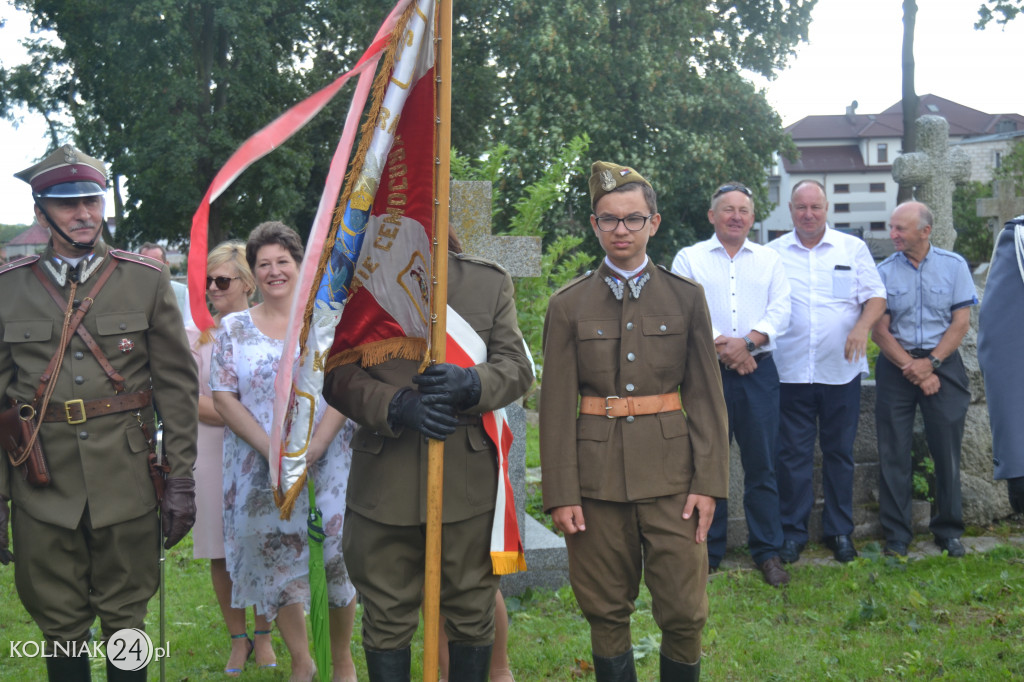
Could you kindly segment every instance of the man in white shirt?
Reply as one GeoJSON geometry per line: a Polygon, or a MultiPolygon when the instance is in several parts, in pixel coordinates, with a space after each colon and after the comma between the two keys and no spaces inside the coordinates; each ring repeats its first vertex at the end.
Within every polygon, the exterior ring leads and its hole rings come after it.
{"type": "MultiPolygon", "coordinates": [[[[710,239],[679,250],[671,271],[698,281],[704,288],[713,326],[712,332],[720,362],[724,393],[727,404],[730,436],[739,444],[744,472],[744,507],[749,536],[748,543],[751,556],[769,584],[776,586],[790,582],[778,555],[784,540],[779,513],[779,499],[774,462],[779,413],[779,378],[772,355],[778,337],[788,328],[790,313],[790,288],[778,253],[746,239],[754,221],[754,205],[750,189],[736,182],[720,186],[713,195],[708,216],[716,232],[710,239]]],[[[709,565],[716,568],[725,553],[728,512],[725,499],[718,504],[708,538],[709,565]]]]}
{"type": "Polygon", "coordinates": [[[869,331],[885,311],[886,291],[865,242],[827,226],[828,203],[823,185],[811,179],[795,184],[789,205],[795,230],[769,243],[780,255],[791,286],[792,315],[786,335],[779,340],[775,356],[781,383],[777,470],[783,531],[785,538],[780,555],[784,563],[795,563],[808,540],[808,521],[814,501],[813,470],[815,439],[821,439],[824,500],[822,519],[824,543],[841,563],[851,561],[858,555],[851,538],[853,530],[853,446],[859,418],[861,377],[869,375],[866,352],[869,331]]]}
{"type": "MultiPolygon", "coordinates": [[[[193,322],[189,305],[187,285],[183,283],[172,280],[171,287],[174,292],[179,309],[181,312],[185,326],[193,325],[193,322]]],[[[149,257],[169,266],[169,261],[167,260],[165,248],[157,243],[147,242],[140,247],[138,254],[149,257]]]]}

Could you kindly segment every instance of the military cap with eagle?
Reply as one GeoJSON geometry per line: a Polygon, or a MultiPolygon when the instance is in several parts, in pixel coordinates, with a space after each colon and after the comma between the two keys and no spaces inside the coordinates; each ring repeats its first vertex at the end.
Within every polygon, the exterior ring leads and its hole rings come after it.
{"type": "Polygon", "coordinates": [[[16,177],[30,184],[34,196],[38,198],[66,198],[104,195],[106,186],[106,170],[104,164],[99,160],[89,156],[69,144],[65,144],[34,165],[15,174],[16,177]]]}
{"type": "Polygon", "coordinates": [[[650,183],[636,171],[631,168],[608,162],[597,161],[592,164],[592,174],[589,180],[589,188],[591,196],[591,204],[592,210],[596,205],[597,201],[606,194],[625,184],[638,182],[651,187],[650,183]]]}

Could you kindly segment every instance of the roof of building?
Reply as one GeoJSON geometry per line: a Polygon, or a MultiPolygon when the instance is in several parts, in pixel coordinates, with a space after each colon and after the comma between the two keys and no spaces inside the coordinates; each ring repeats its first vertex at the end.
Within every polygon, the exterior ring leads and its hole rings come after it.
{"type": "MultiPolygon", "coordinates": [[[[873,137],[903,137],[902,101],[899,101],[879,114],[855,114],[856,103],[850,106],[847,113],[842,115],[816,115],[808,116],[785,128],[796,142],[814,140],[831,140],[873,137]]],[[[949,122],[951,137],[966,137],[1024,130],[1024,116],[1017,114],[988,114],[932,94],[919,96],[918,115],[940,115],[949,122]]]]}
{"type": "Polygon", "coordinates": [[[45,244],[49,241],[50,237],[49,231],[35,220],[31,226],[10,240],[7,244],[8,246],[45,244]]]}
{"type": "Polygon", "coordinates": [[[837,145],[835,146],[805,147],[800,150],[801,154],[799,160],[793,161],[784,158],[783,163],[786,171],[791,174],[796,173],[805,173],[875,171],[887,169],[889,165],[871,166],[865,165],[859,148],[855,145],[837,145]]]}

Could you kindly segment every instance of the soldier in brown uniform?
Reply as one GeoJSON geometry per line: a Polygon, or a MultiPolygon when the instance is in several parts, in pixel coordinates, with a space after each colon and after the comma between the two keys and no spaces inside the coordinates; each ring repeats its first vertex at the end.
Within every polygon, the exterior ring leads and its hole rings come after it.
{"type": "Polygon", "coordinates": [[[494,609],[499,577],[493,573],[489,547],[498,471],[495,448],[486,435],[479,415],[506,406],[524,394],[534,380],[517,321],[511,277],[491,262],[452,253],[448,265],[448,304],[468,322],[486,344],[488,360],[466,370],[453,364],[437,364],[418,375],[418,361],[395,359],[365,369],[356,363],[342,365],[328,372],[323,392],[330,405],[361,425],[352,441],[353,455],[342,544],[349,574],[361,597],[363,642],[370,682],[392,682],[410,679],[410,644],[418,624],[424,583],[427,453],[426,435],[445,440],[440,614],[445,617],[450,659],[449,681],[486,681],[494,635],[494,609]]]}
{"type": "Polygon", "coordinates": [[[607,256],[599,268],[570,283],[551,297],[544,328],[544,371],[540,410],[540,439],[544,506],[567,541],[571,585],[590,626],[597,681],[636,681],[629,623],[642,574],[652,594],[654,616],[662,632],[660,671],[662,681],[699,679],[702,631],[708,612],[706,585],[709,564],[705,542],[717,499],[726,497],[728,486],[727,418],[708,310],[701,286],[654,265],[646,255],[646,244],[660,226],[655,191],[635,170],[600,161],[593,164],[590,185],[593,213],[590,222],[607,256]]]}
{"type": "MultiPolygon", "coordinates": [[[[157,589],[160,535],[156,496],[148,462],[156,408],[163,420],[168,471],[161,509],[165,547],[171,547],[187,533],[194,519],[194,483],[192,476],[197,434],[197,376],[166,267],[143,256],[109,249],[99,238],[103,222],[105,171],[102,163],[67,145],[16,176],[32,185],[36,219],[51,230],[51,241],[42,255],[25,257],[0,269],[0,329],[0,395],[5,409],[14,406],[34,430],[48,464],[50,482],[9,461],[15,453],[5,436],[0,473],[0,560],[12,559],[7,549],[8,499],[14,545],[16,586],[21,600],[57,656],[46,659],[49,679],[70,682],[90,679],[89,659],[81,655],[98,615],[104,639],[123,628],[143,628],[147,604],[157,589]]],[[[108,680],[145,679],[146,670],[126,672],[107,663],[108,680]]]]}

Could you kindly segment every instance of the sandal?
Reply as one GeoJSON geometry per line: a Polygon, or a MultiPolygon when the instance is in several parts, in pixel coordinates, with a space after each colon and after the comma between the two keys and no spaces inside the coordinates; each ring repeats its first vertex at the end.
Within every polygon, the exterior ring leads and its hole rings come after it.
{"type": "MultiPolygon", "coordinates": [[[[268,669],[277,667],[277,663],[276,660],[268,663],[260,664],[257,660],[258,667],[262,669],[268,669]]],[[[254,636],[260,636],[264,635],[269,636],[272,634],[272,630],[254,630],[254,636]]]]}
{"type": "MultiPolygon", "coordinates": [[[[246,639],[249,646],[248,652],[243,662],[243,667],[245,663],[253,654],[255,647],[253,639],[248,637],[247,633],[242,633],[229,636],[233,640],[244,638],[246,639]]],[[[225,668],[224,673],[231,677],[238,677],[241,673],[243,668],[239,667],[240,668],[225,668]]]]}

